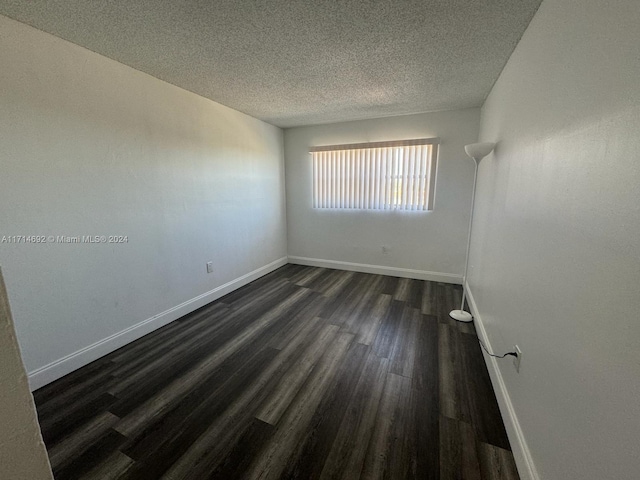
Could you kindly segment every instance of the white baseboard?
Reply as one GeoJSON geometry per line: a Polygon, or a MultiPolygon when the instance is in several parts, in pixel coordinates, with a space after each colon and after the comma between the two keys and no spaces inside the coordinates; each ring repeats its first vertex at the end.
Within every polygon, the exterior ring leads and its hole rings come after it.
{"type": "Polygon", "coordinates": [[[287,257],[283,257],[277,260],[191,299],[151,317],[112,335],[37,369],[28,374],[30,387],[33,391],[109,353],[217,299],[288,263],[287,257]]]}
{"type": "MultiPolygon", "coordinates": [[[[540,480],[529,449],[522,431],[496,358],[488,355],[483,351],[484,358],[486,363],[504,422],[520,477],[523,480],[540,480]]],[[[494,351],[492,347],[468,283],[466,285],[467,297],[478,335],[490,351],[494,351]]]]}
{"type": "Polygon", "coordinates": [[[462,284],[462,276],[453,274],[400,268],[377,265],[363,264],[349,262],[292,256],[288,256],[289,263],[312,266],[376,274],[440,282],[455,284],[462,284]]]}

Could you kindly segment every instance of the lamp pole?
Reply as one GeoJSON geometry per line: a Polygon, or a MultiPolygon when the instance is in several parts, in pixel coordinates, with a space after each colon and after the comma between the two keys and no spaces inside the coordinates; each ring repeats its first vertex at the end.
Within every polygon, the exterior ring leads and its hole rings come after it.
{"type": "Polygon", "coordinates": [[[468,312],[464,311],[464,307],[467,291],[467,287],[466,289],[469,258],[471,235],[473,220],[477,178],[479,163],[482,159],[492,151],[495,146],[493,143],[478,143],[465,146],[465,151],[474,161],[475,167],[471,203],[471,209],[469,223],[467,244],[465,262],[465,268],[462,281],[463,292],[460,310],[451,310],[450,315],[453,319],[462,322],[469,322],[473,321],[472,315],[468,312]]]}
{"type": "Polygon", "coordinates": [[[475,167],[472,194],[471,205],[471,209],[468,233],[468,238],[466,250],[466,254],[465,269],[463,277],[463,294],[461,303],[460,310],[464,310],[464,306],[466,297],[466,284],[468,268],[470,249],[471,235],[474,213],[474,208],[478,167],[478,162],[474,157],[474,163],[475,167]]]}

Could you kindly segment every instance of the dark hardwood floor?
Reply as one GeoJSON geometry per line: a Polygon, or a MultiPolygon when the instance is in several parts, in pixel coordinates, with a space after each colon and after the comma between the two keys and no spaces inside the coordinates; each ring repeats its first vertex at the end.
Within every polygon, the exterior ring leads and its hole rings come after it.
{"type": "Polygon", "coordinates": [[[274,272],[34,392],[42,431],[56,479],[333,479],[421,479],[510,480],[518,478],[505,430],[472,324],[460,324],[448,318],[448,312],[460,301],[461,287],[446,284],[286,264],[274,272]]]}

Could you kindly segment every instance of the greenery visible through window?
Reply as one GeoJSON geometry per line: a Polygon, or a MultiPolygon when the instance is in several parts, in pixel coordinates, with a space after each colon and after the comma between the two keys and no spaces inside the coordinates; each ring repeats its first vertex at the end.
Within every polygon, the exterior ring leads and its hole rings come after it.
{"type": "Polygon", "coordinates": [[[417,139],[404,141],[328,146],[311,148],[313,176],[313,208],[328,209],[419,210],[425,211],[433,209],[437,160],[438,139],[417,139]]]}

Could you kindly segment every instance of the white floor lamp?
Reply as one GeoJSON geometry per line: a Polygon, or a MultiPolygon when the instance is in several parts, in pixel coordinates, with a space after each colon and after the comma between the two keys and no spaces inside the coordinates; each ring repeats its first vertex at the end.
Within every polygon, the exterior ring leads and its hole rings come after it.
{"type": "Polygon", "coordinates": [[[485,142],[470,144],[465,146],[465,150],[468,156],[474,160],[475,168],[471,206],[466,256],[465,269],[463,279],[463,293],[461,305],[459,310],[452,310],[449,315],[454,319],[461,322],[471,322],[473,319],[472,315],[464,310],[464,306],[466,297],[466,285],[469,256],[471,233],[474,211],[474,206],[476,187],[477,175],[479,162],[495,148],[495,143],[485,142]]]}

